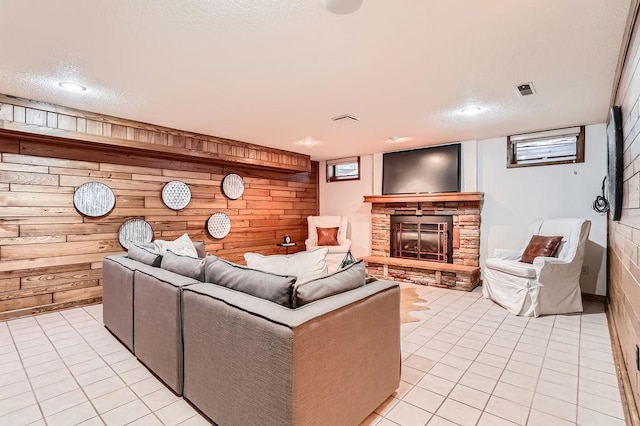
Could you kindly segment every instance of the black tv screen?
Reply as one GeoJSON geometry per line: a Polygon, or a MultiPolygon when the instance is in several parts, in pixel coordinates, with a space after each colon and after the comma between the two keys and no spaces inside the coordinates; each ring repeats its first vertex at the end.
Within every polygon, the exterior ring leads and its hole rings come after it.
{"type": "Polygon", "coordinates": [[[383,195],[397,194],[459,192],[461,187],[460,170],[460,157],[461,147],[459,143],[448,145],[387,153],[383,154],[383,184],[382,191],[383,195]]]}

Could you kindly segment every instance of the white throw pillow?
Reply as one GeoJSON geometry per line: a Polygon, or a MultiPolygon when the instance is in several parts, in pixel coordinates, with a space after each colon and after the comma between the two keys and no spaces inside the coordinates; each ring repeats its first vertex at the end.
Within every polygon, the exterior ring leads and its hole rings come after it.
{"type": "Polygon", "coordinates": [[[198,257],[197,252],[193,243],[186,233],[173,241],[157,240],[153,241],[156,248],[160,253],[164,253],[170,250],[175,254],[197,258],[198,257]]]}
{"type": "Polygon", "coordinates": [[[294,275],[297,277],[296,284],[304,283],[310,281],[327,276],[328,272],[327,265],[325,259],[328,252],[328,248],[322,248],[311,251],[300,252],[290,255],[280,255],[266,256],[256,253],[245,253],[244,257],[248,267],[254,269],[281,275],[294,275]]]}

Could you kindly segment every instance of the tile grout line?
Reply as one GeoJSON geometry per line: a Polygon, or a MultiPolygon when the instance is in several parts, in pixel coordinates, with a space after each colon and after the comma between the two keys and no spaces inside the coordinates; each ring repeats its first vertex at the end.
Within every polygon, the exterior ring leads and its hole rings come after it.
{"type": "MultiPolygon", "coordinates": [[[[66,370],[69,372],[75,382],[94,410],[97,416],[104,425],[104,422],[101,418],[96,408],[89,397],[86,393],[83,387],[78,381],[75,375],[71,371],[68,365],[64,361],[64,357],[58,350],[54,342],[50,339],[48,334],[42,327],[39,321],[35,320],[35,321],[42,330],[45,336],[52,346],[64,365],[66,370]]],[[[80,334],[64,315],[60,312],[60,317],[72,328],[74,332],[84,340],[84,339],[80,334]]],[[[74,408],[80,405],[85,402],[82,402],[59,412],[52,415],[54,415],[67,410],[68,409],[74,408]]],[[[49,424],[45,416],[44,417],[45,423],[49,424]]],[[[94,348],[89,345],[94,352],[95,352],[94,348]]],[[[38,405],[40,406],[40,401],[38,401],[38,405]]],[[[89,343],[85,341],[85,343],[89,343]]]]}
{"type": "MultiPolygon", "coordinates": [[[[546,338],[546,344],[544,354],[542,357],[543,359],[543,364],[539,366],[539,370],[536,378],[536,384],[532,392],[532,399],[528,407],[524,407],[528,409],[527,410],[527,417],[526,421],[528,421],[531,413],[534,398],[537,392],[536,393],[540,379],[542,371],[544,367],[544,360],[546,360],[546,352],[548,351],[549,345],[551,341],[551,337],[555,328],[557,316],[554,315],[553,323],[551,327],[550,326],[551,330],[549,334],[548,338],[546,338]]],[[[507,363],[502,369],[500,376],[496,379],[496,383],[493,387],[492,391],[489,394],[489,398],[485,404],[482,410],[480,410],[482,414],[486,412],[485,410],[491,397],[492,396],[496,396],[497,398],[501,398],[493,394],[493,392],[500,381],[500,379],[507,370],[506,366],[507,366],[509,361],[510,361],[513,354],[516,350],[518,343],[521,343],[521,337],[524,336],[524,332],[527,328],[530,323],[530,318],[528,318],[524,327],[522,327],[522,331],[519,333],[520,335],[514,346],[508,359],[507,363]]],[[[478,354],[471,362],[477,362],[482,364],[486,364],[481,361],[477,361],[477,357],[481,354],[484,348],[488,345],[491,338],[495,336],[496,332],[499,331],[502,325],[510,325],[504,322],[509,318],[508,312],[507,315],[503,316],[498,326],[490,336],[490,338],[486,341],[482,347],[478,352],[478,354]]],[[[469,308],[477,303],[482,300],[482,297],[478,297],[472,304],[467,306],[461,313],[452,318],[450,322],[452,322],[457,319],[461,315],[469,308]]],[[[485,310],[482,316],[477,319],[471,328],[476,325],[477,325],[478,321],[482,320],[491,309],[490,307],[485,310]]],[[[453,389],[445,395],[445,401],[438,405],[438,410],[442,404],[448,399],[453,389]]],[[[447,307],[442,310],[443,311],[450,307],[454,303],[464,296],[460,296],[454,301],[450,303],[447,307]]],[[[454,345],[454,348],[461,338],[462,339],[470,330],[469,328],[465,334],[465,335],[459,337],[459,338],[454,345]]],[[[456,400],[451,399],[462,404],[468,406],[472,408],[477,408],[456,400]]],[[[413,406],[424,410],[424,408],[418,407],[408,402],[401,399],[406,403],[413,405],[413,406]]],[[[460,378],[455,383],[454,387],[460,384],[460,378]]],[[[463,375],[461,377],[467,372],[470,367],[467,367],[464,371],[463,375]]],[[[436,332],[436,335],[442,331],[446,326],[436,332]]],[[[406,393],[408,394],[417,384],[416,385],[412,385],[412,388],[406,393]]],[[[513,401],[507,400],[508,401],[519,405],[523,405],[513,401]]],[[[534,364],[530,364],[526,362],[523,362],[524,364],[536,366],[534,364]]],[[[446,352],[447,355],[453,348],[453,347],[446,352]]],[[[415,329],[406,335],[407,336],[415,331],[415,329]]],[[[505,418],[498,415],[495,416],[499,418],[505,418]]],[[[430,338],[430,340],[433,339],[435,335],[430,338]]],[[[576,411],[578,406],[576,402],[576,411]]],[[[479,419],[476,423],[480,422],[480,417],[479,419]]],[[[552,415],[550,415],[557,418],[559,417],[552,415]]],[[[510,421],[508,418],[504,420],[510,421]]],[[[437,414],[433,413],[434,417],[437,414]]],[[[421,327],[419,325],[416,329],[421,327]]],[[[540,337],[530,336],[533,337],[538,338],[540,337]]],[[[436,364],[440,362],[439,359],[436,364]]],[[[507,329],[502,331],[508,331],[507,329]]],[[[425,372],[425,375],[429,373],[425,372]]],[[[577,425],[577,419],[575,423],[577,425]]],[[[500,346],[499,344],[495,346],[500,346]]],[[[521,372],[517,374],[522,374],[521,372]]],[[[496,414],[488,413],[494,415],[496,414]]],[[[548,412],[544,414],[549,414],[548,412]]],[[[526,342],[522,342],[523,343],[528,343],[526,342]]],[[[537,330],[532,330],[535,331],[537,330]]],[[[474,340],[476,339],[471,339],[474,340]]],[[[510,348],[505,348],[508,349],[510,348]]],[[[456,368],[458,367],[453,367],[456,368]]]]}
{"type": "MultiPolygon", "coordinates": [[[[18,355],[19,360],[22,367],[30,389],[34,399],[35,400],[41,415],[41,417],[45,423],[45,425],[48,424],[45,417],[39,402],[35,394],[35,392],[32,382],[31,384],[31,379],[27,373],[26,367],[24,365],[22,357],[18,348],[16,344],[14,336],[8,321],[6,322],[7,328],[11,337],[14,346],[18,355]]],[[[34,319],[33,321],[41,328],[38,322],[34,319]]],[[[44,330],[41,330],[45,335],[44,330]]],[[[5,414],[10,414],[9,412],[5,414]]]]}
{"type": "MultiPolygon", "coordinates": [[[[148,409],[149,409],[150,413],[142,416],[138,418],[126,423],[126,425],[132,424],[133,423],[145,417],[150,414],[152,414],[154,418],[156,418],[160,423],[165,424],[157,415],[156,412],[176,402],[177,401],[174,401],[155,410],[154,410],[143,400],[142,396],[141,396],[136,393],[131,389],[130,385],[123,381],[124,382],[127,389],[129,389],[135,394],[137,399],[148,409]]],[[[91,315],[92,320],[96,322],[104,330],[105,330],[104,325],[100,324],[100,320],[92,315],[83,308],[82,308],[90,317],[91,315]]],[[[139,366],[144,368],[147,370],[149,369],[142,363],[137,359],[137,357],[125,348],[125,350],[133,355],[135,360],[139,363],[139,366]]],[[[130,401],[117,407],[112,408],[112,409],[105,412],[106,413],[102,413],[105,414],[120,407],[134,401],[130,401]]],[[[121,381],[120,374],[115,371],[109,363],[105,362],[114,372],[118,377],[121,381]]],[[[157,380],[162,384],[162,388],[160,389],[168,389],[166,385],[161,381],[153,376],[155,380],[157,380]]],[[[197,411],[195,415],[190,417],[179,423],[178,424],[177,426],[189,420],[190,420],[197,415],[197,411]]],[[[100,359],[104,360],[102,356],[96,352],[100,358],[100,359]]],[[[185,399],[181,396],[178,400],[178,401],[183,400],[185,399]]],[[[98,413],[98,415],[103,422],[104,423],[102,419],[102,415],[98,413]]],[[[113,391],[117,393],[118,390],[113,391]]],[[[106,332],[110,335],[108,331],[106,332]]],[[[90,345],[88,341],[86,342],[90,345]]],[[[151,392],[149,395],[154,392],[151,392]]],[[[130,371],[132,370],[128,370],[126,371],[130,371]]],[[[134,384],[136,383],[132,383],[132,385],[134,384]]]]}
{"type": "MultiPolygon", "coordinates": [[[[99,417],[102,422],[107,423],[103,420],[102,415],[121,407],[133,401],[130,401],[124,404],[118,406],[106,411],[102,414],[98,412],[92,401],[88,396],[84,390],[83,386],[80,386],[99,417]]],[[[100,359],[104,362],[103,356],[96,351],[96,350],[74,326],[69,321],[65,316],[65,319],[78,334],[86,344],[90,346],[93,351],[98,355],[100,359]]],[[[160,423],[164,423],[159,419],[155,413],[142,399],[142,398],[132,391],[136,396],[136,397],[154,416],[160,423]]],[[[104,326],[95,318],[90,314],[83,309],[85,308],[79,308],[84,312],[91,317],[91,319],[95,322],[104,330],[104,326]]],[[[109,363],[105,362],[108,368],[121,380],[119,373],[115,371],[109,363]]],[[[144,417],[149,414],[145,414],[127,423],[128,424],[132,423],[144,417]]],[[[125,384],[126,388],[130,389],[130,385],[123,380],[125,384]]],[[[141,363],[139,365],[146,369],[146,367],[141,363]]],[[[74,379],[76,379],[72,372],[74,379]]],[[[119,391],[115,390],[114,392],[119,391]]]]}
{"type": "MultiPolygon", "coordinates": [[[[438,407],[433,414],[433,416],[436,416],[436,412],[449,397],[449,396],[455,387],[459,384],[460,384],[460,380],[468,370],[470,366],[463,370],[463,373],[460,378],[456,380],[453,388],[445,396],[445,400],[442,401],[438,406],[438,407]]],[[[449,322],[450,323],[454,321],[461,315],[470,307],[482,300],[482,296],[475,298],[475,300],[462,311],[453,317],[449,322]]],[[[478,362],[482,364],[486,364],[480,361],[476,361],[477,358],[484,348],[488,344],[491,337],[493,337],[495,333],[499,328],[500,326],[498,326],[490,336],[490,338],[485,342],[484,343],[482,347],[478,352],[478,355],[472,360],[472,364],[474,362],[478,362]]],[[[453,301],[451,302],[442,310],[440,312],[449,308],[452,304],[456,302],[460,299],[464,297],[464,294],[462,294],[453,301]]],[[[482,319],[486,314],[487,312],[491,310],[491,306],[484,311],[484,312],[482,316],[476,320],[471,328],[476,325],[478,321],[482,319]]],[[[415,406],[415,405],[402,399],[399,400],[425,411],[428,411],[423,408],[415,406]]],[[[456,343],[452,345],[455,346],[460,339],[462,339],[470,330],[469,328],[465,333],[464,335],[460,336],[456,342],[456,343]]],[[[473,407],[465,403],[452,399],[452,400],[472,408],[477,409],[476,407],[473,407]]],[[[505,315],[499,323],[501,325],[505,322],[503,321],[509,316],[505,315]]],[[[484,409],[488,403],[488,399],[487,401],[484,406],[485,407],[481,410],[481,414],[480,417],[481,417],[483,412],[485,412],[484,409]]],[[[405,394],[405,396],[414,388],[418,385],[416,384],[417,385],[412,385],[411,389],[405,394]]],[[[446,326],[436,332],[436,335],[442,331],[446,326]]],[[[445,354],[445,355],[449,353],[453,348],[450,348],[445,354]]],[[[436,361],[434,365],[438,363],[440,363],[441,358],[437,361],[436,361]]],[[[493,389],[498,385],[497,384],[498,379],[495,384],[493,389]]],[[[429,340],[432,340],[435,336],[434,334],[429,340]]],[[[493,394],[493,390],[492,391],[489,395],[490,395],[490,398],[493,394]]],[[[476,422],[476,425],[480,420],[480,418],[476,422]]],[[[422,326],[417,326],[416,329],[421,327],[422,326]]],[[[414,331],[416,330],[414,329],[413,331],[408,334],[410,334],[414,331]]],[[[450,367],[457,368],[457,367],[450,366],[450,367]]],[[[503,367],[503,372],[506,367],[506,365],[504,369],[503,367]]],[[[429,373],[427,372],[426,371],[425,375],[429,373]]],[[[513,352],[515,349],[511,351],[513,352]]],[[[471,339],[474,340],[476,339],[471,339]]],[[[449,379],[444,379],[447,380],[449,379]]]]}

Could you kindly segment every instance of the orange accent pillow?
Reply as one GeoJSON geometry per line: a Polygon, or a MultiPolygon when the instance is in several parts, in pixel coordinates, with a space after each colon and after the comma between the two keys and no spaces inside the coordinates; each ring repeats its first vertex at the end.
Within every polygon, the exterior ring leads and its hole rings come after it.
{"type": "Polygon", "coordinates": [[[327,228],[316,227],[317,235],[318,236],[317,243],[318,246],[335,246],[339,245],[337,238],[339,227],[327,228]]]}
{"type": "Polygon", "coordinates": [[[548,257],[555,257],[563,237],[561,236],[547,236],[533,235],[529,243],[522,256],[521,262],[528,263],[532,263],[535,258],[539,256],[548,257]]]}

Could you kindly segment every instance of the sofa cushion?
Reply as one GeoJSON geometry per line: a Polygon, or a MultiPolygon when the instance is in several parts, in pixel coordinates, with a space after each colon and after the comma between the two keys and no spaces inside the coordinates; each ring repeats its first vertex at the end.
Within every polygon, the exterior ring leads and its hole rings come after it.
{"type": "Polygon", "coordinates": [[[339,227],[325,228],[320,227],[316,227],[317,235],[318,236],[317,241],[317,246],[336,246],[340,245],[337,238],[338,236],[339,227]]]}
{"type": "Polygon", "coordinates": [[[204,258],[206,255],[205,243],[202,239],[202,241],[194,241],[192,242],[197,253],[197,257],[202,258],[204,258]]]}
{"type": "Polygon", "coordinates": [[[366,280],[365,271],[365,266],[363,261],[359,261],[323,278],[294,285],[293,302],[293,307],[296,308],[320,299],[348,291],[365,285],[366,280]]]}
{"type": "Polygon", "coordinates": [[[205,258],[194,258],[189,256],[179,255],[174,253],[169,249],[162,257],[161,268],[202,282],[204,281],[204,272],[205,258]]]}
{"type": "Polygon", "coordinates": [[[266,272],[297,277],[296,283],[299,284],[327,276],[328,271],[325,259],[328,251],[327,247],[314,250],[287,255],[278,255],[266,256],[256,253],[245,253],[244,257],[248,267],[254,269],[266,272]]]}
{"type": "Polygon", "coordinates": [[[496,270],[520,277],[527,278],[536,278],[536,271],[534,267],[530,264],[511,260],[500,259],[496,258],[488,258],[486,261],[486,267],[492,269],[496,270]]]}
{"type": "Polygon", "coordinates": [[[275,274],[245,267],[229,262],[225,261],[214,256],[207,256],[205,259],[205,281],[249,294],[253,296],[268,300],[283,306],[288,307],[292,306],[292,299],[293,285],[296,281],[296,277],[275,274]]]}
{"type": "Polygon", "coordinates": [[[166,251],[170,250],[176,254],[188,256],[196,258],[199,256],[194,245],[189,236],[185,233],[175,240],[174,241],[156,240],[154,241],[157,251],[164,254],[166,251]]]}
{"type": "Polygon", "coordinates": [[[555,256],[557,252],[563,237],[561,236],[551,236],[533,235],[520,260],[525,263],[532,263],[535,258],[540,256],[545,257],[551,257],[555,256]]]}
{"type": "Polygon", "coordinates": [[[161,263],[163,255],[156,250],[140,244],[132,244],[129,248],[128,253],[128,257],[133,260],[138,261],[145,264],[150,266],[159,267],[161,263]]]}

